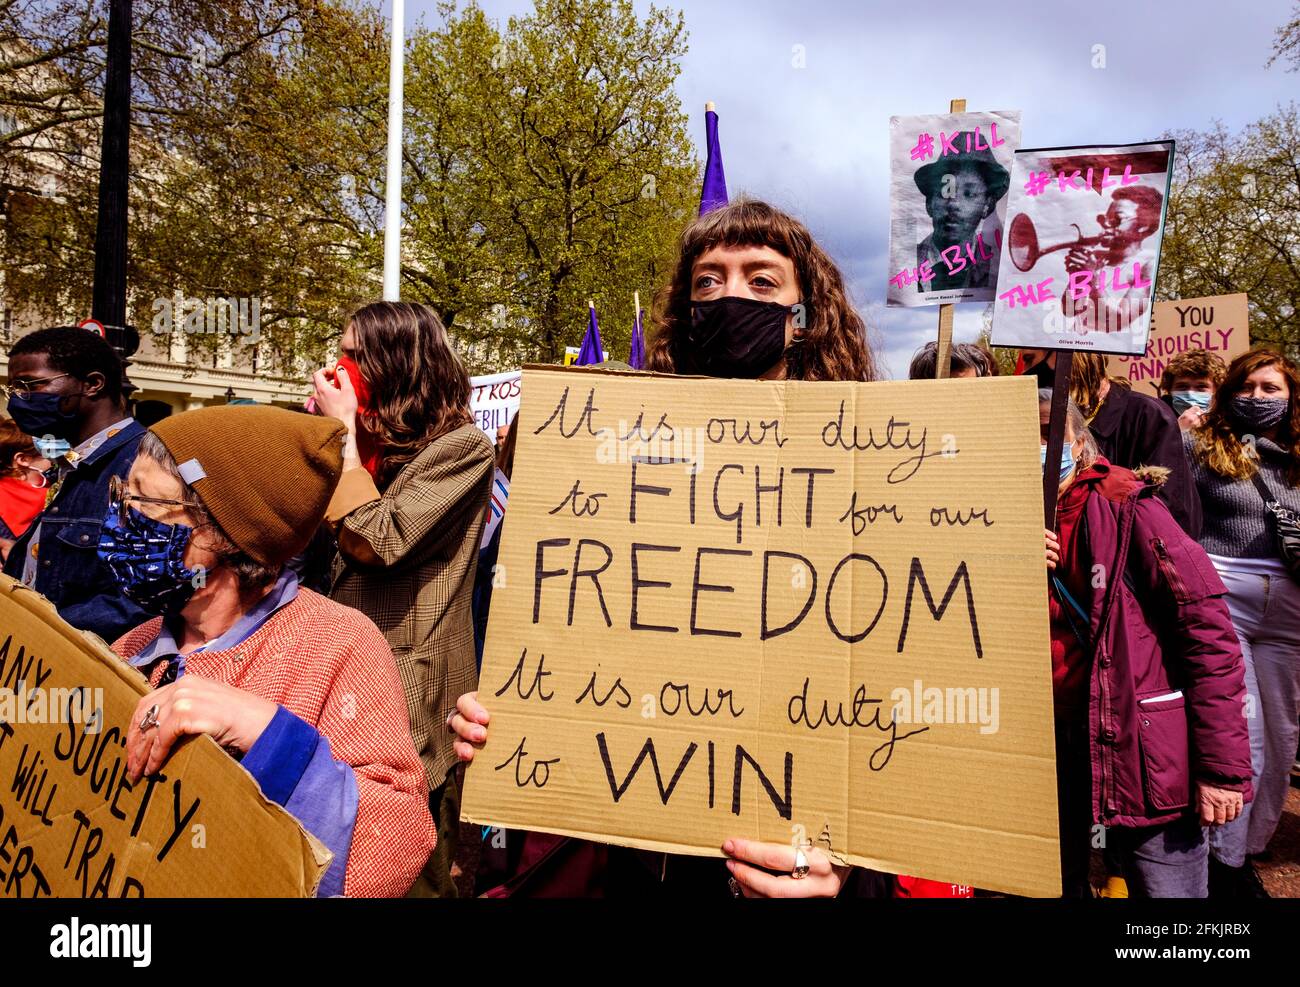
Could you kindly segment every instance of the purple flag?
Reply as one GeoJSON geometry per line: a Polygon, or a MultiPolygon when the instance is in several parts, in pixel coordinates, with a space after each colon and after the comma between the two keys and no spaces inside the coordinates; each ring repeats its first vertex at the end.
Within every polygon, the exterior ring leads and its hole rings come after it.
{"type": "Polygon", "coordinates": [[[712,108],[712,103],[706,106],[707,158],[700,207],[700,216],[727,204],[729,202],[718,134],[718,115],[712,108]]]}
{"type": "Polygon", "coordinates": [[[605,359],[595,308],[591,305],[589,326],[583,340],[578,358],[575,362],[575,366],[590,366],[604,363],[605,359]]]}
{"type": "Polygon", "coordinates": [[[629,365],[635,370],[643,370],[645,365],[645,348],[643,332],[643,323],[644,311],[639,311],[635,314],[629,361],[629,365]]]}

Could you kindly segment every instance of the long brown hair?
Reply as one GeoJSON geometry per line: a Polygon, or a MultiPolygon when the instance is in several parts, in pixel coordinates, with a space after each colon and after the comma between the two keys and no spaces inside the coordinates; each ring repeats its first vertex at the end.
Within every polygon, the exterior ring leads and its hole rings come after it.
{"type": "Polygon", "coordinates": [[[1216,389],[1211,408],[1200,426],[1195,429],[1195,454],[1209,469],[1222,476],[1238,480],[1248,480],[1258,472],[1258,462],[1253,453],[1237,434],[1238,429],[1229,413],[1232,399],[1245,385],[1247,378],[1260,369],[1275,366],[1286,379],[1290,390],[1288,413],[1279,425],[1277,444],[1288,452],[1290,462],[1286,478],[1290,485],[1300,487],[1300,448],[1296,443],[1300,436],[1300,369],[1282,353],[1270,348],[1256,348],[1238,356],[1229,366],[1225,377],[1216,389]]]}
{"type": "Polygon", "coordinates": [[[792,261],[807,310],[807,323],[802,347],[800,379],[815,381],[874,381],[879,375],[866,338],[866,326],[848,299],[840,270],[814,240],[805,224],[763,202],[740,198],[693,221],[681,235],[678,260],[671,282],[656,295],[652,320],[656,330],[647,347],[647,369],[667,373],[692,373],[694,367],[677,367],[672,354],[673,339],[689,330],[693,265],[702,254],[715,247],[769,247],[792,261]]]}
{"type": "Polygon", "coordinates": [[[452,347],[446,331],[437,315],[426,306],[399,302],[376,302],[358,309],[349,320],[355,336],[355,359],[370,390],[370,416],[365,422],[384,452],[378,481],[383,488],[431,442],[473,421],[469,406],[471,390],[468,375],[452,347]]]}
{"type": "Polygon", "coordinates": [[[1101,406],[1101,389],[1103,381],[1110,380],[1111,386],[1131,390],[1131,384],[1124,378],[1108,376],[1107,369],[1107,357],[1102,354],[1087,352],[1076,352],[1073,357],[1070,386],[1070,399],[1077,404],[1086,421],[1090,421],[1095,417],[1101,406]]]}

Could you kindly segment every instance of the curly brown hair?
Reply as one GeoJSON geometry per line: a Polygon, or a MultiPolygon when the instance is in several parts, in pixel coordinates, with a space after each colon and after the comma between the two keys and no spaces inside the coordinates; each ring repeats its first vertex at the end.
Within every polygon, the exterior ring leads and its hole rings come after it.
{"type": "Polygon", "coordinates": [[[1160,391],[1167,394],[1171,393],[1174,383],[1179,377],[1190,378],[1206,378],[1217,388],[1225,378],[1227,367],[1222,357],[1203,349],[1190,349],[1172,358],[1165,366],[1160,383],[1160,391]]]}
{"type": "Polygon", "coordinates": [[[1290,391],[1289,408],[1278,428],[1277,444],[1289,451],[1290,464],[1287,473],[1287,482],[1300,488],[1300,372],[1294,363],[1278,350],[1260,347],[1239,355],[1229,366],[1225,377],[1217,387],[1211,407],[1201,424],[1194,431],[1194,455],[1212,471],[1224,477],[1239,480],[1251,479],[1258,470],[1258,463],[1252,452],[1237,434],[1238,429],[1228,413],[1232,399],[1243,387],[1247,378],[1260,369],[1274,366],[1286,378],[1290,391]]]}
{"type": "Polygon", "coordinates": [[[872,381],[880,377],[867,340],[865,323],[850,303],[839,268],[817,244],[805,224],[764,202],[741,198],[694,220],[682,233],[677,264],[671,282],[657,293],[652,319],[655,331],[648,344],[646,369],[666,373],[695,373],[694,366],[678,366],[673,355],[673,343],[679,336],[684,339],[689,326],[693,266],[698,258],[714,247],[769,247],[792,261],[807,311],[807,322],[801,346],[798,379],[813,381],[872,381]]]}
{"type": "Polygon", "coordinates": [[[431,442],[473,421],[470,406],[471,387],[468,375],[453,349],[447,333],[438,316],[428,306],[396,302],[378,302],[359,308],[349,319],[355,335],[355,360],[370,389],[371,416],[365,422],[382,449],[383,461],[376,481],[382,489],[431,442]]]}

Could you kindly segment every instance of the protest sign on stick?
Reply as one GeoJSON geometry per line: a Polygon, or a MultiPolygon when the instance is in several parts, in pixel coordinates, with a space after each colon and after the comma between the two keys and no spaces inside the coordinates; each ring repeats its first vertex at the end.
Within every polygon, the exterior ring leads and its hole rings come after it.
{"type": "Polygon", "coordinates": [[[969,301],[991,301],[995,296],[999,252],[1013,153],[1019,142],[1019,112],[966,113],[964,100],[952,100],[950,113],[891,118],[890,266],[886,301],[891,306],[924,306],[969,301]]]}
{"type": "Polygon", "coordinates": [[[1036,895],[1059,894],[1055,766],[1035,383],[1027,378],[859,384],[714,380],[526,367],[515,466],[479,694],[492,715],[489,740],[468,771],[462,814],[477,823],[569,835],[665,852],[717,856],[725,838],[738,836],[786,844],[810,840],[838,860],[937,880],[1036,895]]]}
{"type": "MultiPolygon", "coordinates": [[[[948,379],[951,375],[951,354],[954,313],[953,303],[940,304],[938,325],[936,359],[936,379],[948,379]]],[[[955,99],[950,102],[950,112],[954,114],[966,112],[966,99],[955,99]]]]}
{"type": "Polygon", "coordinates": [[[1081,350],[1112,354],[1141,354],[1146,349],[1173,158],[1173,140],[1130,145],[1017,150],[1012,176],[1005,237],[998,276],[991,341],[994,346],[1081,350]]]}
{"type": "Polygon", "coordinates": [[[98,638],[79,632],[60,619],[49,601],[7,576],[0,576],[0,896],[15,897],[298,897],[314,895],[332,855],[289,814],[263,796],[254,780],[207,735],[182,741],[159,772],[134,784],[127,779],[125,739],[138,699],[149,691],[142,676],[110,651],[98,638]]]}
{"type": "Polygon", "coordinates": [[[1187,350],[1200,349],[1216,354],[1227,364],[1250,348],[1248,296],[1244,293],[1160,302],[1155,304],[1150,336],[1144,353],[1140,356],[1128,355],[1112,356],[1108,361],[1108,374],[1126,378],[1136,391],[1158,397],[1161,378],[1169,361],[1187,350]]]}
{"type": "Polygon", "coordinates": [[[1062,350],[1055,353],[1056,359],[1046,454],[1043,464],[1043,490],[1045,526],[1050,529],[1056,529],[1056,513],[1060,490],[1060,469],[1064,450],[1067,412],[1074,359],[1074,350],[1062,350]]]}

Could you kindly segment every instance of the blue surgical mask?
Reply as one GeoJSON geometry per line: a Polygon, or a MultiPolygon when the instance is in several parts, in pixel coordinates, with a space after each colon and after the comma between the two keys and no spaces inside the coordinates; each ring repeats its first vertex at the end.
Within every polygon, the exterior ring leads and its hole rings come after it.
{"type": "Polygon", "coordinates": [[[28,394],[12,393],[9,399],[7,409],[9,415],[23,432],[31,436],[44,436],[48,434],[57,438],[68,439],[75,431],[78,419],[76,412],[62,412],[60,405],[62,395],[54,393],[35,392],[28,394]]]}
{"type": "Polygon", "coordinates": [[[1203,411],[1208,411],[1211,401],[1212,393],[1197,391],[1174,391],[1171,396],[1173,408],[1176,414],[1180,415],[1190,408],[1195,407],[1203,411]]]}
{"type": "Polygon", "coordinates": [[[65,455],[71,450],[71,444],[68,440],[57,438],[51,435],[47,435],[33,439],[34,444],[41,456],[52,462],[65,455]]]}
{"type": "MultiPolygon", "coordinates": [[[[1060,481],[1064,482],[1074,470],[1076,465],[1072,448],[1070,444],[1063,444],[1061,458],[1060,481]]],[[[1045,472],[1047,457],[1047,446],[1044,442],[1040,447],[1040,457],[1041,467],[1045,472]]]]}
{"type": "Polygon", "coordinates": [[[101,533],[97,554],[111,571],[123,595],[148,613],[165,616],[175,615],[188,603],[197,587],[196,572],[185,567],[183,557],[193,529],[184,525],[169,525],[151,519],[132,508],[128,510],[128,522],[123,524],[119,505],[111,502],[101,533]]]}

